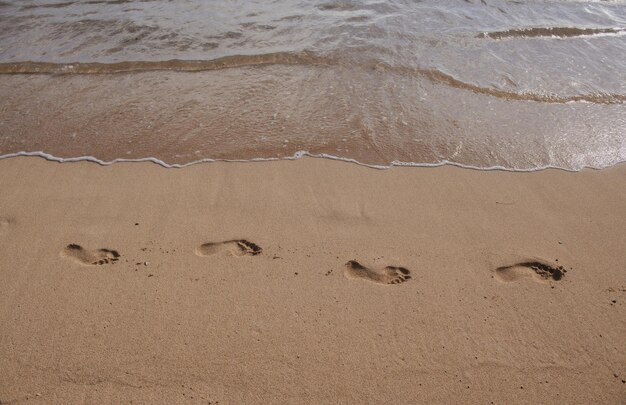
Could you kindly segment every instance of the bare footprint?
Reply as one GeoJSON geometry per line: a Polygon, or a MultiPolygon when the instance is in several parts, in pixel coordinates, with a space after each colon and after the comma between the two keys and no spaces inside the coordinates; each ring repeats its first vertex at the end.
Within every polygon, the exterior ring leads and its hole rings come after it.
{"type": "Polygon", "coordinates": [[[567,271],[561,266],[554,266],[538,260],[530,260],[507,266],[500,267],[495,270],[496,276],[500,281],[507,282],[513,282],[523,278],[532,277],[535,281],[546,282],[551,280],[558,281],[562,279],[567,271]]]}
{"type": "Polygon", "coordinates": [[[119,260],[120,255],[116,250],[105,249],[87,250],[77,244],[70,244],[65,247],[61,253],[62,256],[67,257],[75,261],[84,265],[101,265],[115,262],[119,260]]]}
{"type": "Polygon", "coordinates": [[[411,278],[409,270],[403,267],[388,266],[380,270],[376,270],[365,267],[356,261],[351,260],[346,263],[346,267],[344,274],[347,278],[354,279],[362,279],[381,284],[399,284],[407,281],[411,278]]]}
{"type": "Polygon", "coordinates": [[[13,226],[15,222],[16,221],[12,218],[8,217],[0,217],[0,234],[2,234],[6,232],[8,232],[9,228],[13,226]]]}
{"type": "Polygon", "coordinates": [[[240,240],[233,240],[211,243],[206,243],[196,248],[196,254],[199,256],[207,256],[226,253],[235,256],[244,256],[248,255],[253,256],[260,254],[262,252],[262,248],[254,243],[242,239],[240,240]]]}

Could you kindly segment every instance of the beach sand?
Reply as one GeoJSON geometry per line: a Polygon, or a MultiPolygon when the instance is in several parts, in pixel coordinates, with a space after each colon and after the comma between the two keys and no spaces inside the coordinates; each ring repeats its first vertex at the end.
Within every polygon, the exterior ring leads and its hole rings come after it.
{"type": "Polygon", "coordinates": [[[539,403],[626,404],[626,165],[574,173],[557,170],[525,173],[468,170],[454,167],[373,169],[343,162],[309,158],[293,161],[200,164],[182,169],[166,169],[151,163],[121,163],[105,167],[89,162],[56,164],[37,157],[0,160],[0,403],[197,403],[224,404],[297,403],[326,404],[394,403],[535,404],[539,403]]]}

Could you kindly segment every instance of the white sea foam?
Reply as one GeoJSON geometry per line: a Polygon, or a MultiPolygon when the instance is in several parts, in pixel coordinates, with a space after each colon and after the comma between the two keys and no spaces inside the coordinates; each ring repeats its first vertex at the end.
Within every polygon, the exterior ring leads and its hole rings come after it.
{"type": "Polygon", "coordinates": [[[586,165],[575,169],[549,165],[532,168],[515,168],[500,166],[478,167],[445,160],[435,163],[426,163],[393,161],[388,165],[378,165],[362,163],[355,159],[326,154],[313,154],[306,151],[297,151],[294,155],[287,157],[254,158],[246,160],[242,159],[214,159],[206,158],[183,164],[170,164],[155,157],[135,158],[137,159],[119,158],[107,161],[91,156],[84,156],[63,158],[41,151],[30,152],[22,151],[20,152],[0,155],[0,160],[21,157],[39,157],[50,161],[62,163],[83,162],[90,162],[105,166],[121,163],[151,162],[163,167],[176,169],[183,168],[203,163],[228,162],[250,163],[257,162],[280,161],[297,160],[304,157],[327,159],[351,163],[370,168],[381,170],[389,169],[395,167],[418,167],[433,168],[445,166],[452,166],[466,169],[484,171],[531,172],[535,172],[550,169],[562,170],[569,172],[577,172],[585,169],[600,170],[626,162],[621,161],[605,166],[590,166],[586,165]]]}

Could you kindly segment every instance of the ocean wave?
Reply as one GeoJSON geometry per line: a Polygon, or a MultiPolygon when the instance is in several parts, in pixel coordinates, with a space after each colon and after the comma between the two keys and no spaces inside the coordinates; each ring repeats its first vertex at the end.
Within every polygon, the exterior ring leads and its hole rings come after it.
{"type": "Polygon", "coordinates": [[[383,72],[388,71],[399,74],[421,76],[435,83],[500,99],[564,104],[574,102],[585,102],[597,104],[623,104],[626,100],[626,95],[620,94],[603,93],[568,95],[548,94],[529,92],[516,92],[490,87],[484,87],[458,79],[440,70],[415,67],[397,66],[377,60],[367,60],[358,64],[350,63],[339,58],[316,55],[310,52],[280,52],[274,53],[251,55],[234,55],[208,60],[181,60],[177,59],[162,61],[125,61],[109,63],[91,62],[67,63],[56,63],[31,61],[0,63],[0,75],[29,74],[73,75],[120,74],[132,74],[159,71],[193,72],[212,71],[225,69],[271,65],[297,65],[323,67],[342,66],[372,70],[383,72]]]}
{"type": "Polygon", "coordinates": [[[71,6],[76,4],[81,5],[93,5],[97,4],[110,5],[120,4],[133,3],[134,0],[88,0],[86,1],[79,1],[81,2],[73,1],[44,4],[31,4],[25,5],[20,8],[23,10],[28,10],[42,8],[62,8],[71,6]]]}
{"type": "Polygon", "coordinates": [[[487,32],[477,35],[478,38],[504,39],[513,38],[562,38],[585,37],[603,36],[612,35],[622,35],[626,34],[626,28],[588,28],[566,27],[534,27],[532,28],[510,29],[511,30],[487,32]]]}

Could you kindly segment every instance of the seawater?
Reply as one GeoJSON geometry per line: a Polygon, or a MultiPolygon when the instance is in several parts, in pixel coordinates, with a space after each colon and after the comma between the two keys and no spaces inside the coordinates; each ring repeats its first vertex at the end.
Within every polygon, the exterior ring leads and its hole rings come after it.
{"type": "Polygon", "coordinates": [[[552,166],[576,171],[584,167],[607,167],[626,159],[626,1],[329,1],[243,1],[160,0],[0,1],[0,155],[33,154],[64,161],[87,158],[101,163],[148,159],[174,168],[201,161],[285,159],[307,155],[342,159],[376,167],[451,164],[484,169],[534,170],[552,166]]]}

